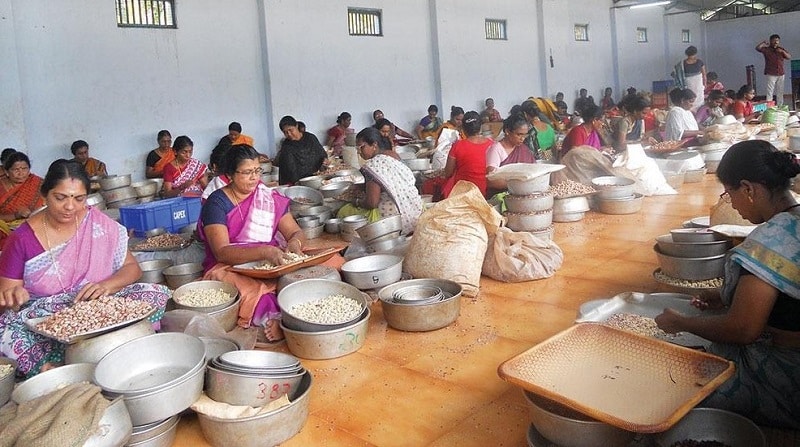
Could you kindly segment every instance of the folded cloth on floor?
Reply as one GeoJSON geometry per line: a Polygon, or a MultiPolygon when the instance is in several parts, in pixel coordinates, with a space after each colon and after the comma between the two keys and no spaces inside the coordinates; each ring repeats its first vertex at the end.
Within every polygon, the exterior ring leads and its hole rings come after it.
{"type": "Polygon", "coordinates": [[[95,432],[104,413],[110,402],[102,396],[100,387],[84,382],[69,385],[58,390],[16,406],[10,405],[0,410],[0,447],[21,447],[25,446],[52,447],[62,447],[66,445],[82,446],[95,432]]]}
{"type": "Polygon", "coordinates": [[[203,393],[191,407],[195,412],[220,419],[237,419],[255,416],[267,413],[278,409],[290,404],[288,395],[284,395],[262,407],[236,406],[213,400],[203,393]]]}

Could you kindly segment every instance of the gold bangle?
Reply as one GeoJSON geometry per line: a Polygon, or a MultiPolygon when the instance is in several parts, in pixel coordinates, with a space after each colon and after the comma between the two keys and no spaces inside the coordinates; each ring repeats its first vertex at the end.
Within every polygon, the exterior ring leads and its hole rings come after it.
{"type": "Polygon", "coordinates": [[[298,247],[301,251],[302,249],[302,241],[298,238],[293,238],[287,243],[287,247],[292,241],[297,241],[299,245],[298,247]]]}

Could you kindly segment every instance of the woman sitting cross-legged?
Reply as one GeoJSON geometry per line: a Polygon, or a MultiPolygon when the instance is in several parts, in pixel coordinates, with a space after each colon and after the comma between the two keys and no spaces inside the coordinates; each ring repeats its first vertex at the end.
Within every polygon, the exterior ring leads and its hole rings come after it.
{"type": "MultiPolygon", "coordinates": [[[[235,284],[241,297],[238,325],[242,327],[259,326],[264,327],[267,341],[280,341],[283,337],[279,324],[280,314],[276,294],[276,281],[255,279],[228,270],[228,266],[257,261],[265,261],[276,266],[289,262],[285,255],[289,252],[300,254],[306,241],[304,234],[289,211],[289,199],[268,188],[260,181],[261,171],[258,153],[251,147],[243,144],[230,147],[223,156],[220,173],[230,179],[227,185],[211,193],[202,208],[197,230],[200,238],[206,245],[206,255],[203,263],[206,278],[235,284]]],[[[338,268],[345,260],[337,256],[324,264],[338,268]]]]}
{"type": "Polygon", "coordinates": [[[159,320],[171,292],[163,285],[135,283],[142,274],[139,265],[128,250],[128,238],[126,229],[95,208],[85,205],[89,189],[89,180],[81,166],[74,161],[56,160],[50,167],[41,187],[47,208],[29,219],[10,235],[0,258],[0,351],[5,356],[16,359],[21,373],[31,376],[63,362],[64,344],[29,331],[24,320],[51,315],[70,306],[76,301],[91,300],[110,295],[144,301],[158,310],[150,318],[151,323],[159,320]]]}

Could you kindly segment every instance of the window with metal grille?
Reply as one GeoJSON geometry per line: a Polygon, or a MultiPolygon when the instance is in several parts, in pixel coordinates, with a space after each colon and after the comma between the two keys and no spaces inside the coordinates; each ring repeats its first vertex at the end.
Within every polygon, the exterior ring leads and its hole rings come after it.
{"type": "Polygon", "coordinates": [[[491,40],[507,40],[506,20],[496,19],[485,19],[485,33],[486,39],[491,40]]]}
{"type": "Polygon", "coordinates": [[[588,28],[588,24],[574,24],[574,35],[576,41],[589,41],[588,28]]]}
{"type": "Polygon", "coordinates": [[[176,28],[174,5],[174,0],[115,0],[117,21],[118,27],[140,27],[163,28],[176,28]]]}
{"type": "Polygon", "coordinates": [[[637,27],[636,30],[636,38],[638,43],[644,43],[648,42],[647,32],[647,28],[643,27],[637,27]]]}
{"type": "Polygon", "coordinates": [[[373,9],[348,8],[348,28],[350,36],[382,36],[382,10],[373,9]]]}
{"type": "Polygon", "coordinates": [[[691,41],[691,33],[689,29],[683,29],[681,35],[682,44],[683,43],[690,43],[691,41]]]}

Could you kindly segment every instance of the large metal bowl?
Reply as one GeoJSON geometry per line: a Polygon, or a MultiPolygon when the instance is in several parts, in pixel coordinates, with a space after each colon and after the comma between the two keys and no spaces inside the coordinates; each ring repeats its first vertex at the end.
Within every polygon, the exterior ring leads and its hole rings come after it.
{"type": "Polygon", "coordinates": [[[236,326],[238,321],[238,313],[241,299],[237,299],[227,307],[223,309],[206,314],[199,312],[182,309],[169,310],[165,312],[161,320],[161,330],[164,332],[183,332],[193,317],[207,315],[215,319],[226,332],[233,330],[236,326]]]}
{"type": "Polygon", "coordinates": [[[100,178],[99,181],[100,185],[103,190],[111,190],[124,187],[130,186],[131,182],[131,177],[130,173],[125,175],[111,175],[100,178]]]}
{"type": "Polygon", "coordinates": [[[557,214],[584,213],[590,209],[587,197],[585,196],[573,196],[575,197],[559,198],[555,198],[553,204],[553,209],[554,215],[557,214]]]}
{"type": "Polygon", "coordinates": [[[89,363],[79,363],[75,364],[62,366],[45,371],[26,380],[18,385],[14,390],[11,397],[18,404],[26,402],[53,392],[66,385],[83,382],[93,382],[93,374],[95,370],[95,364],[89,363]]]}
{"type": "Polygon", "coordinates": [[[65,364],[88,363],[98,363],[104,356],[117,347],[129,341],[155,333],[152,324],[146,318],[138,323],[101,335],[76,342],[76,343],[66,345],[65,352],[65,364]]]}
{"type": "MultiPolygon", "coordinates": [[[[167,385],[149,393],[131,395],[125,394],[124,399],[129,411],[134,426],[138,426],[156,422],[180,413],[190,407],[200,396],[202,392],[204,381],[205,361],[203,361],[183,379],[167,385]]],[[[105,392],[110,396],[115,393],[105,392]]]]}
{"type": "Polygon", "coordinates": [[[426,171],[431,170],[431,160],[427,158],[412,158],[410,159],[403,159],[402,161],[410,170],[415,171],[426,171]]]}
{"type": "Polygon", "coordinates": [[[670,234],[674,243],[694,243],[713,242],[726,240],[726,237],[707,228],[682,228],[670,230],[670,234]]]}
{"type": "Polygon", "coordinates": [[[17,362],[12,359],[4,357],[0,357],[0,365],[11,365],[13,368],[10,373],[4,376],[0,377],[0,407],[6,404],[11,398],[15,383],[15,377],[18,366],[17,362]]]}
{"type": "Polygon", "coordinates": [[[526,400],[529,404],[530,414],[533,424],[539,433],[550,441],[562,447],[593,447],[597,446],[610,447],[625,447],[629,445],[635,436],[635,434],[596,420],[551,401],[527,391],[523,391],[526,400]]]}
{"type": "Polygon", "coordinates": [[[304,374],[294,374],[272,375],[262,373],[254,374],[242,374],[217,368],[209,364],[206,369],[205,391],[209,398],[218,402],[222,402],[232,405],[238,405],[256,407],[264,406],[286,394],[292,396],[299,385],[304,374]]]}
{"type": "Polygon", "coordinates": [[[324,178],[318,175],[313,175],[315,176],[310,176],[299,179],[298,182],[299,185],[315,189],[319,189],[322,186],[324,178]]]}
{"type": "Polygon", "coordinates": [[[525,196],[546,191],[550,185],[550,172],[536,177],[528,179],[518,179],[512,178],[507,181],[508,192],[513,195],[525,196]]]}
{"type": "Polygon", "coordinates": [[[325,224],[321,223],[313,227],[302,228],[304,235],[308,240],[317,238],[321,236],[324,231],[325,224]]]}
{"type": "Polygon", "coordinates": [[[310,205],[310,206],[322,204],[324,199],[321,193],[315,189],[303,186],[291,186],[284,191],[285,196],[292,200],[293,204],[301,205],[310,205]]]}
{"type": "Polygon", "coordinates": [[[329,296],[341,294],[360,303],[363,309],[367,309],[367,302],[364,294],[354,286],[343,282],[324,279],[308,279],[289,284],[278,293],[277,301],[282,313],[282,319],[283,325],[292,330],[307,332],[317,332],[334,330],[351,325],[358,317],[350,321],[334,324],[326,324],[310,322],[292,314],[291,309],[296,305],[325,298],[329,296]]]}
{"type": "Polygon", "coordinates": [[[653,248],[657,255],[662,272],[667,275],[674,278],[689,280],[704,280],[722,277],[724,274],[725,254],[707,257],[689,258],[670,256],[663,254],[656,243],[653,248]]]}
{"type": "Polygon", "coordinates": [[[300,217],[296,219],[295,218],[296,222],[301,229],[312,228],[317,227],[320,223],[319,218],[315,215],[305,215],[307,216],[300,217]]]}
{"type": "Polygon", "coordinates": [[[136,192],[138,197],[147,197],[155,195],[158,191],[159,187],[158,183],[152,180],[144,180],[146,181],[136,182],[129,185],[134,188],[136,192]]]}
{"type": "Polygon", "coordinates": [[[597,196],[601,199],[617,199],[630,197],[634,194],[635,182],[634,180],[623,177],[609,176],[603,176],[592,179],[592,185],[598,192],[597,196]]]}
{"type": "Polygon", "coordinates": [[[720,255],[726,253],[729,248],[733,245],[729,240],[724,240],[709,242],[674,242],[672,234],[666,234],[656,237],[658,247],[662,253],[668,256],[687,258],[700,258],[720,255]]]}
{"type": "Polygon", "coordinates": [[[342,328],[327,331],[313,332],[298,331],[287,328],[282,322],[281,327],[283,329],[289,351],[297,357],[314,360],[321,360],[337,358],[359,350],[364,344],[366,340],[369,318],[371,314],[368,306],[357,321],[342,328]]]}
{"type": "Polygon", "coordinates": [[[537,193],[526,196],[508,195],[505,198],[505,204],[509,212],[520,213],[527,213],[545,211],[553,208],[554,202],[554,195],[544,192],[542,193],[537,193]]]}
{"type": "Polygon", "coordinates": [[[173,265],[173,261],[169,259],[155,259],[157,260],[142,261],[138,263],[142,271],[142,275],[139,279],[139,282],[147,283],[160,284],[164,283],[165,281],[164,275],[162,274],[163,270],[173,265]]]}
{"type": "Polygon", "coordinates": [[[400,215],[396,215],[392,216],[386,217],[356,229],[356,231],[363,241],[369,242],[385,235],[402,230],[402,219],[400,215]]]}
{"type": "Polygon", "coordinates": [[[171,266],[162,270],[162,274],[168,287],[175,289],[198,279],[202,277],[204,269],[201,263],[186,263],[171,266]]]}
{"type": "Polygon", "coordinates": [[[331,209],[326,206],[322,205],[316,205],[318,206],[313,206],[298,212],[299,215],[305,217],[317,217],[319,222],[323,224],[328,219],[332,217],[332,213],[331,209]]]}
{"type": "Polygon", "coordinates": [[[101,359],[94,372],[94,381],[107,392],[128,395],[138,395],[151,393],[184,380],[200,365],[205,363],[205,345],[199,338],[190,335],[179,333],[160,333],[132,340],[114,349],[101,359]]]}
{"type": "Polygon", "coordinates": [[[526,231],[537,231],[547,228],[552,224],[553,216],[553,209],[543,211],[524,213],[516,213],[508,211],[503,214],[507,220],[507,227],[515,232],[526,231]]]}
{"type": "Polygon", "coordinates": [[[763,447],[767,446],[764,434],[757,425],[745,417],[735,413],[719,409],[707,408],[694,408],[675,425],[667,431],[654,435],[655,442],[660,447],[669,447],[678,442],[689,439],[697,441],[716,441],[731,447],[763,447]]]}
{"type": "Polygon", "coordinates": [[[205,313],[212,313],[224,309],[228,307],[239,298],[239,292],[235,285],[221,281],[209,280],[193,281],[176,289],[171,296],[176,308],[190,310],[205,313]],[[212,306],[202,307],[198,307],[182,304],[180,302],[182,297],[190,293],[200,291],[205,291],[208,290],[221,290],[230,297],[226,302],[212,306]]]}
{"type": "Polygon", "coordinates": [[[620,215],[631,214],[641,211],[643,204],[643,194],[636,194],[630,197],[626,198],[605,199],[601,197],[597,201],[599,210],[601,213],[613,215],[620,215]]]}
{"type": "Polygon", "coordinates": [[[324,198],[333,198],[338,196],[345,192],[349,188],[354,184],[350,181],[339,181],[337,182],[333,182],[323,185],[318,188],[324,198]]]}
{"type": "Polygon", "coordinates": [[[340,270],[345,281],[361,290],[365,290],[379,288],[396,282],[401,280],[403,257],[385,254],[376,254],[354,259],[343,264],[340,270]]]}
{"type": "Polygon", "coordinates": [[[378,292],[384,317],[389,326],[398,330],[415,332],[436,330],[447,326],[454,322],[459,316],[462,291],[461,285],[452,281],[440,279],[412,279],[398,282],[383,288],[378,292]],[[440,289],[450,297],[438,302],[427,304],[405,304],[393,302],[394,291],[410,286],[432,286],[440,289]]]}
{"type": "Polygon", "coordinates": [[[407,238],[403,236],[398,236],[400,237],[395,237],[384,240],[379,240],[371,241],[367,246],[367,251],[370,253],[380,253],[389,252],[402,245],[407,241],[407,238]]]}
{"type": "Polygon", "coordinates": [[[170,447],[174,442],[176,435],[177,426],[180,419],[179,414],[166,419],[152,423],[134,427],[130,439],[125,445],[127,447],[170,447]]]}
{"type": "Polygon", "coordinates": [[[198,413],[198,420],[205,439],[214,447],[258,447],[279,445],[296,435],[304,426],[308,417],[310,393],[312,382],[311,374],[307,372],[303,377],[294,395],[290,397],[290,404],[270,412],[255,416],[236,419],[222,419],[198,413]]]}

